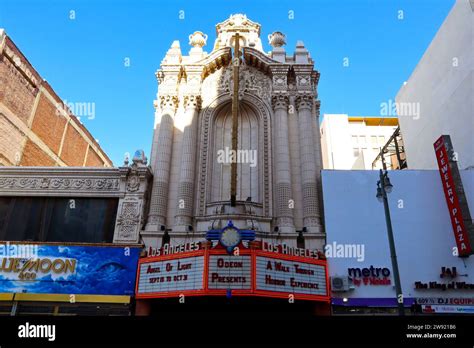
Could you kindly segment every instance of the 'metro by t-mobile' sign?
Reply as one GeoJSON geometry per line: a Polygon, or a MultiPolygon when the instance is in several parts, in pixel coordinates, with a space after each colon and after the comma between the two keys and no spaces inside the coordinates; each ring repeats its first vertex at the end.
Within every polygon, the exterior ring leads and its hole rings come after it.
{"type": "Polygon", "coordinates": [[[453,150],[450,137],[446,135],[442,135],[434,144],[435,151],[439,168],[440,175],[454,233],[458,251],[459,257],[466,257],[473,253],[471,247],[470,238],[474,238],[474,229],[470,215],[461,179],[456,161],[453,158],[453,150]]]}

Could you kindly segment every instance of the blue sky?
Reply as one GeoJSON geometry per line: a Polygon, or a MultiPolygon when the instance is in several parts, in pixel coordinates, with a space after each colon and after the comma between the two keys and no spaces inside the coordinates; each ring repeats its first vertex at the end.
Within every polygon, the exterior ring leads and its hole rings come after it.
{"type": "Polygon", "coordinates": [[[321,103],[321,113],[347,113],[351,115],[379,115],[381,103],[393,100],[400,87],[408,78],[452,7],[454,0],[334,0],[251,1],[133,0],[0,0],[0,24],[43,77],[50,83],[61,98],[70,102],[84,102],[95,103],[95,119],[80,118],[117,166],[123,163],[124,154],[142,148],[149,157],[152,139],[154,114],[153,103],[157,90],[157,82],[154,74],[173,40],[180,39],[183,55],[189,52],[188,35],[199,29],[209,35],[206,51],[211,51],[215,38],[215,24],[224,20],[234,13],[244,13],[251,19],[262,25],[262,39],[265,51],[270,51],[266,36],[277,29],[287,35],[286,51],[293,54],[297,40],[303,40],[315,62],[316,69],[320,71],[319,96],[321,103]],[[342,66],[346,57],[350,60],[348,67],[342,66]],[[184,19],[179,19],[180,11],[184,11],[184,19]],[[69,19],[73,10],[76,19],[69,19]],[[289,11],[293,11],[294,18],[289,18],[289,11]],[[130,66],[124,63],[128,57],[130,66]]]}

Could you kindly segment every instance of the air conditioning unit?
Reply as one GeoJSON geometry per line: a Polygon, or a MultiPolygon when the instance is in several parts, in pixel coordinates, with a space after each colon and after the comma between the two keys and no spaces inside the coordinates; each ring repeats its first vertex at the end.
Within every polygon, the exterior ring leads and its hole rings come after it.
{"type": "Polygon", "coordinates": [[[331,291],[336,292],[343,292],[347,291],[352,290],[354,289],[348,276],[334,276],[332,277],[331,278],[331,291]]]}

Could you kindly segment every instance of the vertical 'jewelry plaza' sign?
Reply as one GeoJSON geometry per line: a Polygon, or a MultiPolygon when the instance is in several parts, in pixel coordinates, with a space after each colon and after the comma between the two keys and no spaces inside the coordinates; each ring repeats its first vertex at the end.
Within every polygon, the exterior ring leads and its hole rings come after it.
{"type": "Polygon", "coordinates": [[[442,135],[434,144],[435,151],[444,192],[455,238],[459,257],[467,257],[473,253],[470,242],[470,238],[474,238],[474,229],[470,215],[457,163],[453,158],[454,154],[450,138],[448,135],[442,135]]]}

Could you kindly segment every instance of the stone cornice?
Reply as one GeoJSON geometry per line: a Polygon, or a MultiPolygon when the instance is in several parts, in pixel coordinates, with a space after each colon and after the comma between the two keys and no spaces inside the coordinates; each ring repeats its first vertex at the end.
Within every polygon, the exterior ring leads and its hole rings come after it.
{"type": "Polygon", "coordinates": [[[229,64],[232,58],[231,50],[230,47],[225,47],[212,51],[207,57],[193,64],[198,65],[204,66],[202,73],[202,79],[204,80],[205,77],[222,67],[223,67],[229,64]]]}
{"type": "Polygon", "coordinates": [[[120,172],[118,168],[96,168],[64,167],[5,167],[0,169],[0,195],[7,196],[65,196],[73,198],[76,197],[97,197],[101,196],[112,197],[121,197],[121,191],[120,172]]]}
{"type": "Polygon", "coordinates": [[[277,62],[262,52],[256,49],[248,47],[244,47],[243,52],[244,58],[247,64],[255,67],[265,73],[268,73],[270,69],[270,66],[282,67],[286,65],[277,62]]]}

